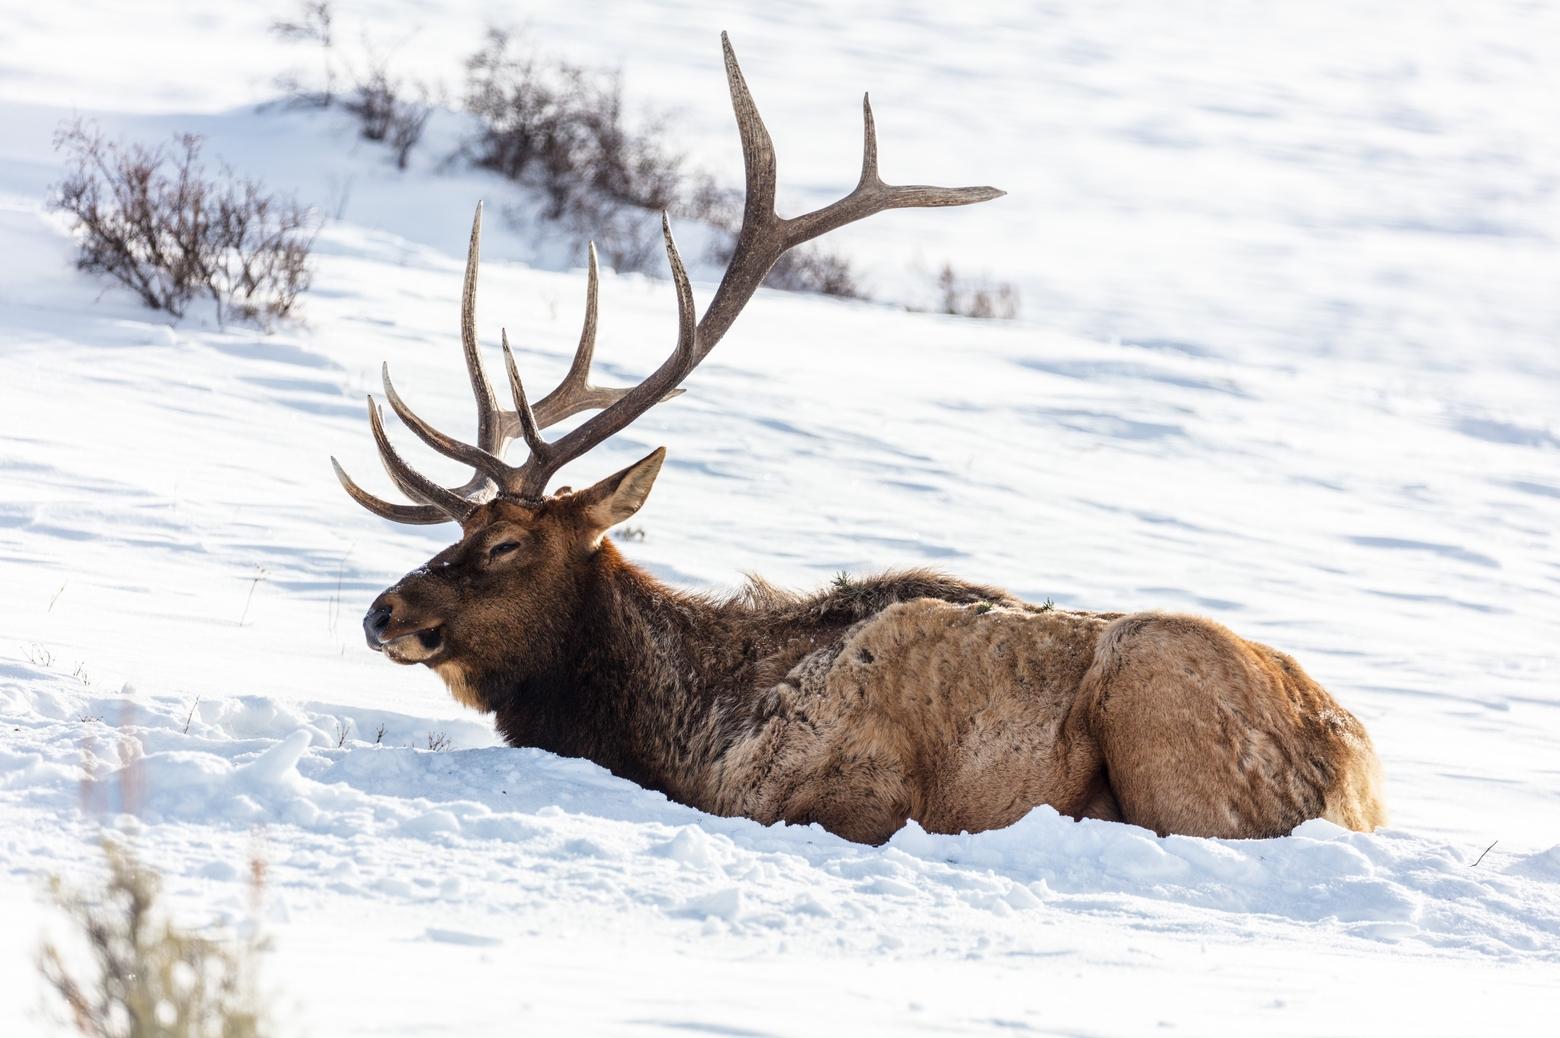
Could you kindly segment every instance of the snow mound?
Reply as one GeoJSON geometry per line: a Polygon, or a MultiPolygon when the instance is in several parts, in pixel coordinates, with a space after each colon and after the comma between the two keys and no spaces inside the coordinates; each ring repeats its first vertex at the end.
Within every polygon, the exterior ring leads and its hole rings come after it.
{"type": "Polygon", "coordinates": [[[13,804],[66,803],[86,783],[88,803],[133,794],[136,814],[155,827],[175,823],[243,832],[257,825],[284,827],[292,859],[339,862],[332,888],[382,900],[460,899],[504,874],[529,876],[551,899],[612,898],[625,913],[656,905],[668,916],[739,930],[805,931],[813,917],[870,919],[888,904],[923,917],[929,934],[976,916],[1102,916],[1129,926],[1160,926],[1167,917],[1206,931],[1288,930],[1502,957],[1536,956],[1560,961],[1560,876],[1555,875],[1556,850],[1472,867],[1466,851],[1396,829],[1363,835],[1314,819],[1286,838],[1242,841],[1163,836],[1125,824],[1071,820],[1044,806],[1004,830],[958,836],[929,834],[912,822],[880,848],[851,844],[819,830],[707,816],[614,777],[594,765],[533,751],[481,747],[440,750],[328,737],[331,724],[363,731],[374,714],[247,701],[244,709],[227,712],[236,730],[207,715],[198,730],[184,731],[190,707],[177,698],[106,699],[12,686],[1,722],[14,728],[12,755],[27,754],[25,791],[6,791],[13,804]],[[411,876],[363,861],[351,846],[369,837],[389,842],[421,863],[411,876]],[[634,872],[638,891],[602,883],[623,868],[634,872]],[[126,720],[114,728],[74,718],[117,715],[126,720]]]}

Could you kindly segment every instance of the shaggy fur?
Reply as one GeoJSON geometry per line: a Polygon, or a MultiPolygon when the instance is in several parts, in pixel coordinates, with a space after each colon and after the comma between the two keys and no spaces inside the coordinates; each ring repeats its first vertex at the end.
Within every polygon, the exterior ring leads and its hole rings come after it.
{"type": "Polygon", "coordinates": [[[1092,613],[1031,606],[1002,591],[919,570],[841,582],[816,596],[793,596],[756,580],[734,598],[718,599],[679,592],[629,564],[602,535],[602,525],[636,509],[650,487],[635,466],[580,494],[561,493],[542,502],[493,501],[467,522],[464,539],[379,597],[395,618],[375,645],[399,662],[423,662],[437,671],[460,702],[491,713],[507,742],[585,758],[678,801],[714,813],[822,826],[851,840],[881,843],[911,818],[932,832],[980,831],[1010,824],[1041,803],[1075,817],[1115,818],[1165,833],[1229,837],[1273,837],[1314,816],[1362,831],[1384,823],[1377,759],[1364,728],[1288,657],[1204,619],[1182,615],[1092,613]]]}

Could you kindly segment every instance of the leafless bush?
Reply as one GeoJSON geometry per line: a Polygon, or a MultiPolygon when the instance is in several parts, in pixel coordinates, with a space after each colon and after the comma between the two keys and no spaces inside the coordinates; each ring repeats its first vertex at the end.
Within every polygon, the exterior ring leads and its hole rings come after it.
{"type": "Polygon", "coordinates": [[[296,102],[328,108],[336,99],[336,71],[333,28],[334,17],[329,0],[304,0],[300,4],[297,19],[278,19],[271,24],[271,32],[284,40],[314,43],[319,47],[321,71],[318,89],[312,89],[300,78],[290,72],[278,78],[278,85],[296,102]]]}
{"type": "MultiPolygon", "coordinates": [[[[763,282],[768,287],[790,291],[813,292],[842,298],[863,299],[867,298],[849,261],[842,255],[815,245],[806,245],[782,254],[763,282]]],[[[682,213],[707,224],[716,230],[717,236],[712,244],[709,259],[725,265],[731,260],[742,221],[743,191],[719,187],[708,175],[697,177],[681,209],[682,213]]]]}
{"type": "Polygon", "coordinates": [[[645,216],[676,206],[682,182],[682,158],[659,144],[659,119],[639,130],[628,128],[620,76],[539,57],[521,50],[506,32],[492,30],[484,47],[467,61],[466,106],[482,127],[467,149],[474,164],[540,190],[545,198],[544,218],[563,223],[582,238],[594,235],[618,269],[640,269],[655,256],[659,227],[645,216]]]}
{"type": "Polygon", "coordinates": [[[1019,296],[1016,288],[1008,283],[966,279],[957,274],[951,264],[945,264],[936,278],[940,312],[953,315],[976,318],[1015,319],[1019,311],[1019,296]]]}
{"type": "Polygon", "coordinates": [[[803,246],[781,256],[765,280],[765,284],[771,287],[789,291],[812,292],[841,298],[864,299],[869,298],[857,281],[854,269],[844,256],[815,246],[803,246]]]}
{"type": "Polygon", "coordinates": [[[290,72],[279,76],[276,82],[292,103],[322,108],[338,105],[358,118],[362,138],[388,144],[394,151],[398,168],[406,169],[410,154],[420,140],[433,109],[429,88],[421,82],[407,82],[392,74],[388,58],[365,44],[361,71],[336,48],[335,19],[329,0],[302,0],[296,18],[273,21],[270,31],[283,40],[318,45],[320,69],[317,82],[290,72]]]}
{"type": "Polygon", "coordinates": [[[342,106],[359,119],[361,135],[368,140],[386,143],[394,150],[398,169],[406,169],[411,151],[420,140],[433,109],[427,88],[421,85],[409,86],[390,74],[387,60],[379,56],[373,56],[366,74],[357,80],[351,93],[342,106]]]}
{"type": "Polygon", "coordinates": [[[445,732],[428,732],[426,738],[427,749],[436,752],[442,751],[448,749],[451,745],[451,741],[445,732]]]}
{"type": "MultiPolygon", "coordinates": [[[[39,969],[50,988],[61,999],[77,1032],[95,1038],[255,1038],[270,1033],[256,991],[257,962],[262,948],[258,938],[228,944],[181,930],[167,919],[157,879],[128,849],[105,841],[109,873],[103,889],[90,893],[68,890],[56,879],[52,892],[90,954],[90,968],[74,969],[54,943],[45,943],[39,955],[39,969]]],[[[263,868],[252,868],[257,891],[263,868]]]]}
{"type": "Polygon", "coordinates": [[[224,165],[213,178],[200,162],[202,138],[194,134],[177,135],[170,144],[155,147],[109,142],[96,127],[77,121],[57,132],[54,146],[68,155],[67,177],[52,189],[49,206],[73,216],[80,239],[79,269],[106,274],[135,291],[147,306],[181,317],[195,298],[208,296],[216,306],[219,322],[233,315],[266,323],[289,313],[311,278],[308,260],[313,230],[307,212],[293,201],[269,195],[257,181],[240,177],[224,165]]]}

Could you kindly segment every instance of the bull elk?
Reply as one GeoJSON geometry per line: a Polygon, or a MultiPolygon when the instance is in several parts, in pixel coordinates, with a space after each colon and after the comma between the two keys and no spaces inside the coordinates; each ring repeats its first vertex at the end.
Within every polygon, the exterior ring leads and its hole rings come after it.
{"type": "Polygon", "coordinates": [[[802,597],[755,580],[735,597],[719,598],[673,589],[625,559],[605,535],[641,508],[662,465],[664,448],[583,490],[547,489],[556,472],[669,396],[716,346],[780,255],[803,242],[886,209],[965,205],[1001,196],[990,187],[889,186],[879,176],[872,108],[864,102],[864,156],[855,190],[822,209],[789,219],[776,215],[776,153],[725,36],[725,65],[745,163],[746,201],[734,255],[707,310],[697,321],[690,284],[665,218],[662,228],[679,310],[677,344],[659,368],[632,388],[602,388],[591,383],[599,276],[591,250],[583,331],[571,367],[559,386],[532,406],[505,335],[502,348],[514,410],[500,408],[478,352],[475,315],[481,207],[472,228],[463,288],[461,340],[479,417],[475,445],[446,436],[415,415],[384,374],[384,393],[396,415],[429,447],[475,470],[465,486],[447,489],[410,468],[388,440],[377,403],[369,397],[371,431],[390,479],[416,504],[384,502],[335,469],[349,495],[380,517],[403,523],[459,523],[462,538],[378,596],[363,621],[369,646],[400,664],[422,664],[437,672],[459,702],[493,716],[507,743],[587,758],[621,776],[707,812],[823,827],[850,840],[881,843],[910,819],[935,832],[980,831],[1008,825],[1042,803],[1072,817],[1122,820],[1164,833],[1228,837],[1276,836],[1317,815],[1357,830],[1383,823],[1378,762],[1365,728],[1285,654],[1241,638],[1206,618],[1158,613],[1103,613],[1034,606],[1001,591],[924,571],[888,573],[802,597]],[[597,413],[551,441],[542,430],[587,409],[597,413]],[[530,452],[519,467],[501,460],[515,438],[530,452]]]}

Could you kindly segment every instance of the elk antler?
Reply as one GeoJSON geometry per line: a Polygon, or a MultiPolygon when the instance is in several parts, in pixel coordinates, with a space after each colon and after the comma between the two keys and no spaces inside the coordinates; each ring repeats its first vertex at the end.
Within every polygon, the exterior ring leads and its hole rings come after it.
{"type": "Polygon", "coordinates": [[[451,439],[424,423],[398,398],[385,372],[385,391],[392,408],[427,445],[477,470],[466,486],[448,491],[411,471],[387,444],[371,400],[375,437],[393,482],[422,506],[396,505],[366,494],[336,465],[337,475],[354,500],[387,519],[417,523],[461,520],[490,487],[501,494],[528,499],[541,498],[550,479],[561,467],[619,431],[657,403],[681,391],[678,386],[720,340],[781,255],[800,244],[887,209],[967,205],[999,197],[1005,192],[989,187],[892,186],[879,177],[875,127],[869,99],[863,98],[864,134],[862,169],[856,188],[834,203],[792,219],[775,213],[776,159],[773,144],[746,84],[727,35],[722,33],[725,66],[744,157],[746,192],[743,220],[731,261],[706,312],[697,322],[690,284],[663,213],[663,232],[678,303],[679,335],[671,355],[639,385],[626,389],[601,389],[588,385],[588,374],[594,343],[597,285],[595,254],[591,248],[586,323],[573,365],[561,385],[531,408],[505,335],[503,346],[515,411],[500,411],[477,352],[473,324],[480,208],[474,225],[463,294],[462,333],[466,361],[479,411],[478,443],[474,446],[451,439]],[[592,408],[600,412],[554,442],[543,439],[541,430],[575,413],[592,408]],[[509,466],[501,460],[502,449],[519,434],[531,451],[521,466],[509,466]]]}
{"type": "MultiPolygon", "coordinates": [[[[350,496],[367,509],[387,519],[408,524],[434,524],[460,519],[471,507],[494,491],[498,471],[491,463],[501,458],[506,447],[519,436],[520,424],[517,412],[500,408],[484,367],[476,339],[475,308],[483,208],[479,201],[474,215],[463,282],[461,320],[463,353],[478,411],[477,445],[467,445],[438,432],[414,414],[391,385],[387,365],[382,365],[382,381],[392,409],[418,436],[435,449],[474,468],[474,475],[463,485],[447,491],[463,504],[452,514],[453,499],[441,497],[443,504],[403,505],[382,500],[359,487],[332,457],[336,475],[350,496]]],[[[539,427],[546,428],[584,410],[604,408],[629,392],[629,388],[605,388],[592,385],[589,377],[596,339],[599,274],[595,245],[589,244],[585,318],[574,358],[563,380],[535,408],[539,427]]],[[[667,399],[683,391],[679,389],[665,395],[667,399]]],[[[408,495],[423,501],[424,497],[408,491],[408,495]]]]}

